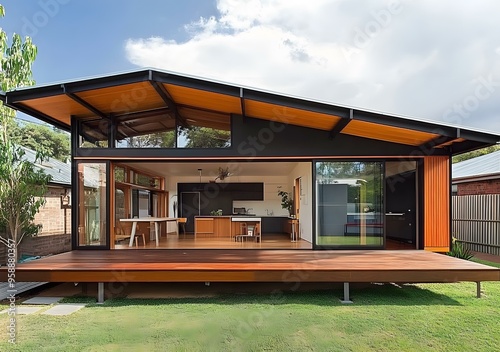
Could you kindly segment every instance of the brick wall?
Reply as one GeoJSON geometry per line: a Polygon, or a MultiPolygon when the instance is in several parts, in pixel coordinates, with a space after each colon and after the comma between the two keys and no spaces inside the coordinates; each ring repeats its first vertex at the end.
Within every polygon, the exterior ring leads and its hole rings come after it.
{"type": "Polygon", "coordinates": [[[35,223],[43,225],[40,235],[49,234],[58,234],[71,233],[71,209],[61,209],[61,196],[64,195],[64,188],[56,188],[50,187],[46,195],[46,203],[35,217],[35,223]]]}
{"type": "Polygon", "coordinates": [[[19,250],[20,255],[39,256],[43,256],[61,253],[66,252],[71,250],[71,234],[58,234],[56,235],[40,235],[38,236],[25,238],[21,243],[19,250]]]}
{"type": "MultiPolygon", "coordinates": [[[[21,244],[18,248],[19,258],[23,255],[28,256],[46,256],[66,252],[71,250],[71,234],[60,234],[56,235],[42,235],[24,238],[21,244]]],[[[0,252],[0,264],[3,265],[6,263],[6,257],[7,251],[5,246],[1,243],[0,252]]]]}
{"type": "Polygon", "coordinates": [[[474,182],[462,183],[457,184],[457,195],[461,196],[468,195],[496,194],[500,194],[500,179],[496,179],[494,180],[487,180],[474,182]]]}
{"type": "MultiPolygon", "coordinates": [[[[46,203],[35,216],[35,223],[43,226],[39,235],[35,237],[24,238],[19,248],[20,255],[39,256],[43,256],[65,252],[71,250],[71,209],[61,209],[61,195],[64,195],[64,188],[60,187],[50,187],[46,195],[46,203]]],[[[6,264],[6,247],[0,243],[0,264],[6,264]]]]}

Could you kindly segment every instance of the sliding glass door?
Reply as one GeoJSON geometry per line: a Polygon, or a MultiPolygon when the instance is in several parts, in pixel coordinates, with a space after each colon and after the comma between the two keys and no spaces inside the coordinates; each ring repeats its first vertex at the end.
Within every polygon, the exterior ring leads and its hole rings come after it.
{"type": "Polygon", "coordinates": [[[325,161],[315,163],[316,193],[316,246],[327,248],[352,248],[367,247],[380,248],[384,247],[384,207],[383,203],[384,185],[384,163],[380,161],[325,161]]]}
{"type": "Polygon", "coordinates": [[[77,187],[78,191],[77,222],[78,226],[77,231],[77,239],[76,243],[78,248],[89,247],[108,247],[107,234],[107,223],[109,204],[108,206],[107,185],[107,163],[96,163],[78,162],[78,182],[77,187]]]}

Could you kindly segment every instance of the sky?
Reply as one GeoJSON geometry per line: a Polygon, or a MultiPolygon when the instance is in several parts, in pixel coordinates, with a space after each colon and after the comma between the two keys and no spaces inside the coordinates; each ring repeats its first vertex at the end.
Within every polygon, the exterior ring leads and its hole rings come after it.
{"type": "Polygon", "coordinates": [[[500,99],[500,2],[493,0],[389,0],[182,0],[145,0],[141,1],[117,0],[0,0],[6,10],[6,16],[0,20],[0,25],[10,36],[13,32],[31,36],[39,51],[32,71],[38,85],[151,67],[337,104],[500,133],[499,103],[500,99]]]}

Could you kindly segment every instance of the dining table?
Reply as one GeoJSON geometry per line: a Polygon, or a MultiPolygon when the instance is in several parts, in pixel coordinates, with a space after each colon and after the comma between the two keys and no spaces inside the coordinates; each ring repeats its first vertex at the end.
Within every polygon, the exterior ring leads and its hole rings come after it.
{"type": "Polygon", "coordinates": [[[169,222],[176,222],[175,231],[178,235],[178,218],[164,217],[147,217],[142,217],[128,218],[120,219],[121,222],[132,222],[131,233],[129,244],[129,247],[132,247],[136,233],[137,225],[139,222],[146,223],[154,223],[155,229],[155,236],[156,246],[159,246],[159,233],[160,227],[162,222],[168,223],[169,222]]]}

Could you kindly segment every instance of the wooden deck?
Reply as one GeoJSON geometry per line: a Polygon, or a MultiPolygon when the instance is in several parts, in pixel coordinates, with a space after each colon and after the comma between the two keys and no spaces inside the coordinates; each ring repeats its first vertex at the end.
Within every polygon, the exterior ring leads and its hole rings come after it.
{"type": "MultiPolygon", "coordinates": [[[[138,249],[134,251],[122,250],[99,251],[93,250],[73,251],[21,264],[16,267],[16,281],[79,282],[270,282],[383,282],[416,283],[470,281],[500,281],[500,269],[421,250],[408,250],[404,251],[386,250],[317,251],[307,250],[207,250],[203,249],[165,250],[138,249]]],[[[0,268],[0,280],[6,281],[7,275],[6,268],[0,268]]]]}

